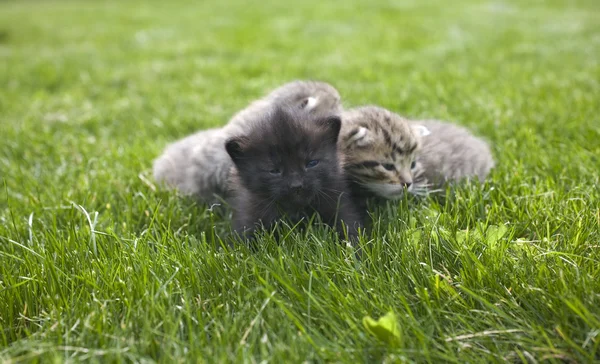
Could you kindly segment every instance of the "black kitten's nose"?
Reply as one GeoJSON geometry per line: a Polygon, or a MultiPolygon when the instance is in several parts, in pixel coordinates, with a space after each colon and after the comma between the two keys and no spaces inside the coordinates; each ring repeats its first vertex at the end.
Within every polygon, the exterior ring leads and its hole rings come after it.
{"type": "Polygon", "coordinates": [[[303,186],[303,185],[301,181],[293,181],[295,182],[291,182],[289,186],[291,191],[297,193],[298,193],[302,190],[303,186]]]}

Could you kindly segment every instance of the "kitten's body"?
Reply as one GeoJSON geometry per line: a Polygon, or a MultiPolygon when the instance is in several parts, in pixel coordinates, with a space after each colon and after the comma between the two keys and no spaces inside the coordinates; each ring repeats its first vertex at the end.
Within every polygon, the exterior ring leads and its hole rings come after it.
{"type": "Polygon", "coordinates": [[[338,114],[342,110],[340,93],[333,86],[327,83],[319,81],[298,81],[300,80],[287,83],[277,88],[261,99],[252,102],[249,106],[235,114],[229,122],[223,129],[231,136],[246,132],[248,129],[248,124],[254,121],[262,120],[263,115],[270,110],[276,105],[284,105],[296,107],[311,113],[322,115],[338,114]]]}
{"type": "Polygon", "coordinates": [[[345,159],[345,168],[348,175],[354,182],[353,187],[354,194],[361,201],[369,197],[377,197],[385,199],[396,199],[401,197],[405,191],[419,195],[429,193],[441,188],[448,182],[476,178],[482,181],[486,178],[494,163],[489,147],[485,141],[472,135],[467,129],[454,124],[433,120],[411,121],[375,105],[347,110],[342,113],[343,125],[340,140],[340,147],[345,159]]]}
{"type": "Polygon", "coordinates": [[[316,213],[320,215],[323,222],[337,228],[341,234],[342,221],[346,224],[349,237],[353,238],[357,236],[357,229],[362,226],[362,217],[354,205],[349,192],[346,179],[338,157],[337,142],[341,126],[341,122],[338,116],[319,116],[303,113],[296,108],[285,108],[275,107],[272,112],[265,113],[262,121],[255,124],[243,134],[229,139],[226,144],[226,149],[234,163],[235,172],[232,176],[231,185],[233,196],[231,203],[234,209],[234,230],[244,237],[249,238],[256,228],[262,226],[269,227],[278,220],[286,217],[293,222],[316,213]]]}
{"type": "Polygon", "coordinates": [[[154,161],[153,170],[155,180],[177,190],[184,195],[194,196],[202,201],[211,202],[215,200],[214,194],[219,194],[225,191],[224,183],[227,179],[231,163],[223,147],[228,135],[220,128],[212,128],[195,133],[180,140],[168,146],[160,157],[154,161]]]}
{"type": "Polygon", "coordinates": [[[412,191],[416,194],[420,194],[434,191],[443,187],[446,183],[472,179],[484,181],[495,164],[492,154],[488,145],[484,140],[475,136],[465,128],[454,124],[433,120],[413,121],[427,128],[430,133],[421,139],[421,146],[416,156],[416,167],[413,171],[414,188],[412,191]]]}
{"type": "Polygon", "coordinates": [[[203,202],[215,202],[218,196],[226,197],[228,176],[232,166],[232,162],[224,147],[226,141],[229,137],[243,133],[252,127],[253,123],[262,120],[263,115],[268,112],[273,105],[290,104],[308,114],[327,115],[341,112],[340,96],[337,90],[327,83],[315,81],[293,81],[274,90],[263,98],[253,102],[246,108],[234,115],[228,124],[223,127],[204,130],[180,140],[168,146],[160,157],[154,161],[154,177],[157,182],[165,184],[169,187],[178,189],[182,194],[194,196],[203,202]]]}

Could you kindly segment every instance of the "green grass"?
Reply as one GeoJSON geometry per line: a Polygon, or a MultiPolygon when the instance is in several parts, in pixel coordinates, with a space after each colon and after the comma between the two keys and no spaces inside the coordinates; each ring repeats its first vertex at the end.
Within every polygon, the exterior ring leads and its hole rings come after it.
{"type": "Polygon", "coordinates": [[[330,3],[314,0],[291,3],[269,0],[248,5],[242,0],[189,2],[108,1],[8,1],[0,1],[0,362],[41,360],[148,361],[323,362],[414,362],[543,361],[591,362],[600,360],[600,160],[600,5],[597,0],[559,1],[386,1],[356,0],[330,3]],[[429,117],[459,122],[491,141],[498,166],[484,186],[461,186],[441,200],[409,199],[373,210],[374,229],[362,242],[370,245],[361,264],[335,242],[331,230],[293,231],[277,245],[268,234],[257,253],[243,247],[221,248],[229,228],[228,210],[211,211],[172,193],[154,189],[150,165],[166,144],[204,127],[224,124],[232,114],[276,86],[298,77],[329,81],[340,90],[347,106],[375,103],[413,118],[429,117]],[[392,309],[397,315],[402,338],[392,346],[378,341],[362,325],[363,316],[379,317],[392,309]]]}

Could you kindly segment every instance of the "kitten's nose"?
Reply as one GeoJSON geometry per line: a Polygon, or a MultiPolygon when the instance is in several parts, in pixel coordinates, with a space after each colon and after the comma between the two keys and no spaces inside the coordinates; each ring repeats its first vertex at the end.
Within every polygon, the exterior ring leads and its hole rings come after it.
{"type": "Polygon", "coordinates": [[[289,186],[291,191],[297,193],[299,193],[302,189],[303,185],[301,181],[292,181],[289,186]]]}
{"type": "Polygon", "coordinates": [[[404,188],[409,188],[412,184],[412,182],[404,182],[403,185],[404,188]]]}

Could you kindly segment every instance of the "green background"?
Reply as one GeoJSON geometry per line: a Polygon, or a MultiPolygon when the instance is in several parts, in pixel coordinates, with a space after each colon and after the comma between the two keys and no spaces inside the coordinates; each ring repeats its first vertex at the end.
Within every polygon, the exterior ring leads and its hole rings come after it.
{"type": "Polygon", "coordinates": [[[599,154],[600,150],[600,3],[596,1],[303,1],[298,2],[262,1],[4,1],[0,8],[0,360],[189,361],[368,361],[580,361],[600,360],[599,154]],[[463,124],[490,142],[498,165],[484,186],[461,186],[439,199],[408,199],[373,210],[374,229],[361,243],[372,246],[360,264],[336,242],[330,230],[291,231],[278,245],[267,233],[258,252],[220,247],[229,227],[228,210],[213,210],[154,187],[150,165],[168,143],[202,128],[224,124],[238,110],[275,87],[293,79],[326,80],[340,90],[346,107],[375,103],[411,118],[436,118],[463,124]],[[396,313],[401,339],[392,344],[380,342],[362,326],[363,316],[379,317],[392,309],[396,313]]]}

